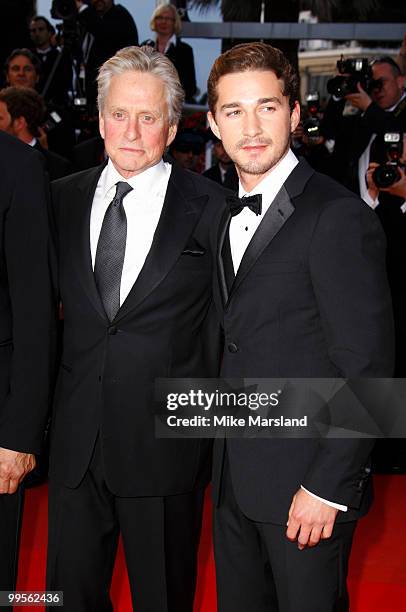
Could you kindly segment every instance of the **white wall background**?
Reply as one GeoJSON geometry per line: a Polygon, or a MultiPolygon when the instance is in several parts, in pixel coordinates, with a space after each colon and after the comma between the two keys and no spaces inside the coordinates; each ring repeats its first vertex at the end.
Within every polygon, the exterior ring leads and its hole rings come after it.
{"type": "MultiPolygon", "coordinates": [[[[202,93],[206,91],[206,83],[209,71],[214,60],[220,54],[221,43],[219,40],[197,39],[186,39],[184,40],[193,46],[198,87],[202,93]]],[[[149,28],[150,17],[157,3],[156,0],[114,0],[126,7],[132,15],[136,23],[139,35],[140,42],[151,37],[151,32],[149,28]]],[[[192,21],[221,21],[220,10],[214,9],[203,14],[194,10],[189,12],[189,16],[192,21]]],[[[50,19],[50,8],[53,0],[37,0],[37,6],[38,14],[43,15],[50,19]]]]}

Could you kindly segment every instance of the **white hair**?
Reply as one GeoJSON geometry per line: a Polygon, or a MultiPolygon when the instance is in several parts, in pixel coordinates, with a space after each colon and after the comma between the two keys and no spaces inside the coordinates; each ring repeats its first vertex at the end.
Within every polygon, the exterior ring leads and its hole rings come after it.
{"type": "Polygon", "coordinates": [[[134,46],[129,46],[120,50],[100,67],[97,79],[98,87],[98,107],[102,113],[107,96],[111,81],[113,77],[129,71],[145,72],[153,75],[160,79],[164,83],[166,91],[170,125],[177,125],[180,119],[185,95],[176,69],[172,62],[164,55],[158,52],[151,47],[147,46],[140,47],[134,46]]]}

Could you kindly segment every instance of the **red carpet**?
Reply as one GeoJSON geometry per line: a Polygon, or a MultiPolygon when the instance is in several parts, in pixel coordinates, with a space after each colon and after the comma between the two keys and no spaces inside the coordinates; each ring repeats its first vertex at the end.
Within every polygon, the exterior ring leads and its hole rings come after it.
{"type": "MultiPolygon", "coordinates": [[[[352,605],[351,612],[400,612],[406,609],[406,476],[375,476],[376,499],[373,508],[367,517],[360,522],[355,539],[350,567],[349,585],[352,605]]],[[[43,486],[27,491],[21,546],[19,576],[17,588],[21,590],[44,590],[46,539],[46,503],[47,487],[43,486]]],[[[199,557],[199,577],[196,598],[195,612],[216,612],[214,566],[210,535],[211,511],[209,498],[207,498],[202,540],[199,557]]],[[[115,609],[119,612],[132,612],[129,589],[122,549],[120,548],[113,579],[112,594],[115,609]]],[[[31,612],[33,608],[19,607],[15,610],[31,612]]]]}

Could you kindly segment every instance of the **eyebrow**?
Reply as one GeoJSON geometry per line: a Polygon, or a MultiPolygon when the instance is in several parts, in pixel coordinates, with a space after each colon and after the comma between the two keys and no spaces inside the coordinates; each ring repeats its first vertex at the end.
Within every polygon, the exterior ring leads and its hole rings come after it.
{"type": "MultiPolygon", "coordinates": [[[[261,98],[256,101],[257,104],[260,105],[267,103],[275,103],[279,105],[282,105],[281,101],[278,97],[274,96],[273,97],[269,97],[261,98]]],[[[242,106],[242,102],[233,102],[226,104],[222,105],[220,109],[221,111],[229,109],[236,108],[242,106]]]]}

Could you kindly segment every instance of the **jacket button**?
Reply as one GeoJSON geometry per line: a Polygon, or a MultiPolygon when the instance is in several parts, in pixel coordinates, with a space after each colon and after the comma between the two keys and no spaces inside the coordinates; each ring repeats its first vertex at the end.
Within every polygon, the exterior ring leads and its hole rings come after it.
{"type": "Polygon", "coordinates": [[[229,342],[228,347],[229,352],[234,353],[236,353],[238,350],[238,348],[236,344],[234,343],[230,343],[229,342]]]}
{"type": "Polygon", "coordinates": [[[117,327],[115,326],[110,326],[108,329],[108,334],[111,335],[115,335],[117,332],[117,327]]]}

